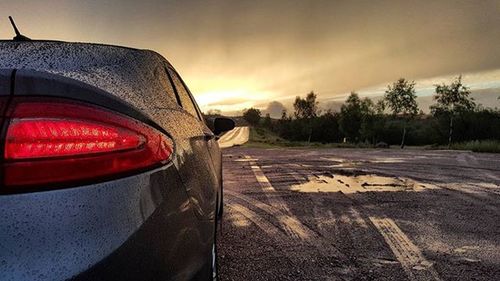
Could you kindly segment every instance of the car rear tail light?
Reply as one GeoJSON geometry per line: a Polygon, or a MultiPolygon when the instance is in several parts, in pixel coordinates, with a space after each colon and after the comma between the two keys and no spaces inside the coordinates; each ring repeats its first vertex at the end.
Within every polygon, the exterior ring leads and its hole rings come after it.
{"type": "Polygon", "coordinates": [[[75,102],[57,100],[27,99],[14,100],[6,111],[3,162],[3,182],[7,190],[13,191],[42,186],[50,188],[62,186],[67,183],[84,183],[118,176],[164,165],[168,162],[173,151],[173,141],[163,133],[139,121],[126,116],[97,106],[75,102]]]}

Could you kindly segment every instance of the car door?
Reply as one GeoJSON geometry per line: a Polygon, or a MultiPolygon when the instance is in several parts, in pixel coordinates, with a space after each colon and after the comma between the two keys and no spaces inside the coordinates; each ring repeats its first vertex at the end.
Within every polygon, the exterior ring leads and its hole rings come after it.
{"type": "Polygon", "coordinates": [[[202,219],[214,219],[217,194],[219,183],[217,170],[214,167],[208,146],[210,142],[215,140],[215,136],[206,126],[200,113],[197,109],[195,102],[177,72],[168,66],[168,72],[172,85],[174,85],[176,96],[179,103],[184,110],[183,118],[191,124],[189,138],[183,146],[185,148],[183,155],[179,155],[180,160],[179,169],[180,176],[185,186],[191,202],[194,206],[197,213],[202,219]]]}
{"type": "MultiPolygon", "coordinates": [[[[206,122],[203,122],[203,129],[206,141],[207,141],[207,146],[210,156],[212,160],[213,167],[217,176],[218,186],[220,189],[216,192],[219,192],[218,200],[217,204],[221,204],[222,200],[222,155],[221,150],[218,144],[218,136],[214,134],[206,122]]],[[[187,93],[190,97],[200,117],[204,120],[204,117],[188,87],[187,87],[183,81],[181,81],[187,93]]]]}
{"type": "MultiPolygon", "coordinates": [[[[203,124],[203,129],[207,143],[207,147],[210,154],[212,160],[213,166],[218,177],[219,182],[223,181],[222,180],[222,154],[218,144],[218,136],[214,135],[213,131],[209,127],[204,121],[203,124]]],[[[204,120],[202,113],[197,104],[192,94],[188,88],[182,80],[183,85],[191,99],[200,117],[204,120]]]]}

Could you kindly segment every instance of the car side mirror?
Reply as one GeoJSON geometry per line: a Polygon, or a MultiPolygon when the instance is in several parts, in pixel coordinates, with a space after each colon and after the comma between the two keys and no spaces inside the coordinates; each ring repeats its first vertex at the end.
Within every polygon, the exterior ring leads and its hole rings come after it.
{"type": "Polygon", "coordinates": [[[234,129],[235,125],[235,123],[232,119],[224,117],[215,117],[213,121],[213,127],[214,131],[213,131],[215,135],[218,135],[224,132],[230,131],[230,130],[234,129]]]}

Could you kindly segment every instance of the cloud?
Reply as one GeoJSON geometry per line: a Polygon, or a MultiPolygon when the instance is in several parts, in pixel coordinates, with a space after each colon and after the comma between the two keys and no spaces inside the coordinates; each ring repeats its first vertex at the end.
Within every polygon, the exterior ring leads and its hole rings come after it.
{"type": "MultiPolygon", "coordinates": [[[[257,1],[235,0],[148,1],[116,0],[104,3],[97,1],[5,1],[0,4],[0,18],[13,14],[21,30],[32,38],[41,38],[108,43],[155,50],[168,58],[181,74],[204,109],[219,105],[233,111],[274,100],[287,104],[290,98],[314,90],[322,99],[341,100],[352,90],[366,89],[404,77],[413,80],[431,79],[457,73],[480,73],[487,70],[500,69],[500,16],[500,2],[491,0],[475,1],[406,1],[392,0],[368,1],[317,0],[313,1],[290,0],[257,1]],[[58,17],[53,17],[53,7],[58,7],[58,17]],[[227,93],[216,98],[208,93],[227,93]],[[246,102],[233,102],[242,99],[246,102]]],[[[12,36],[12,31],[4,29],[0,35],[5,38],[12,36]]]]}
{"type": "Polygon", "coordinates": [[[270,117],[275,118],[280,118],[282,114],[283,110],[286,110],[285,106],[281,103],[277,101],[272,101],[267,105],[266,109],[262,111],[262,113],[265,117],[266,114],[270,114],[270,117]]]}

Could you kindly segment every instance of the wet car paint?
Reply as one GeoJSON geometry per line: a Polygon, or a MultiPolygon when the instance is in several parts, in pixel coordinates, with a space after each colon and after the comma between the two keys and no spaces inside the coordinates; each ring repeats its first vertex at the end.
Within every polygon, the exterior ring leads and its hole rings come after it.
{"type": "Polygon", "coordinates": [[[12,70],[6,69],[0,69],[0,96],[5,96],[10,95],[11,87],[11,78],[12,70]]]}
{"type": "Polygon", "coordinates": [[[0,231],[0,271],[7,280],[55,280],[74,279],[111,280],[118,276],[123,280],[188,280],[205,267],[214,241],[214,223],[217,194],[221,188],[220,167],[220,151],[215,144],[208,144],[205,137],[206,125],[180,107],[172,97],[166,71],[171,65],[159,55],[153,52],[111,46],[55,42],[36,42],[28,43],[0,42],[0,68],[10,68],[1,71],[1,76],[14,82],[10,91],[15,95],[55,96],[92,102],[128,115],[161,129],[171,137],[175,144],[174,158],[170,166],[118,179],[66,189],[14,195],[0,195],[0,216],[4,217],[0,231]],[[211,160],[210,152],[218,156],[211,160]],[[12,77],[12,68],[18,72],[12,77]]]}

